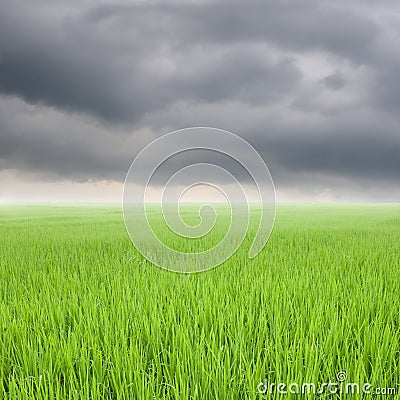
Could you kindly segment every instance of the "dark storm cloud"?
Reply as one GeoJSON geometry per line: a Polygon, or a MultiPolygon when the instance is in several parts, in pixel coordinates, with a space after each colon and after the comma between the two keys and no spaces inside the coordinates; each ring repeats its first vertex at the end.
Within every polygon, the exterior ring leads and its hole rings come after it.
{"type": "Polygon", "coordinates": [[[41,102],[70,110],[86,111],[107,119],[137,121],[140,116],[180,99],[212,101],[238,98],[264,100],[268,93],[283,94],[301,75],[283,54],[274,62],[259,48],[251,48],[256,44],[270,44],[294,51],[326,51],[359,63],[369,63],[374,56],[374,43],[380,30],[373,21],[345,10],[337,10],[307,1],[286,2],[257,0],[249,3],[234,1],[187,3],[143,2],[127,4],[90,6],[86,2],[80,7],[61,3],[39,2],[30,7],[17,2],[4,1],[0,18],[0,90],[7,94],[16,94],[31,102],[41,102]]]}
{"type": "Polygon", "coordinates": [[[237,132],[250,140],[263,154],[282,185],[309,185],[316,173],[325,178],[345,177],[372,186],[381,179],[399,185],[400,96],[396,83],[400,74],[400,54],[398,50],[400,19],[393,11],[400,9],[395,1],[374,2],[354,0],[333,2],[300,0],[292,1],[173,1],[127,2],[102,4],[92,1],[40,1],[30,2],[3,0],[0,4],[0,168],[35,172],[40,176],[66,177],[79,180],[94,179],[115,179],[120,181],[137,151],[152,138],[167,131],[194,125],[212,125],[237,132]]]}
{"type": "MultiPolygon", "coordinates": [[[[254,145],[263,155],[266,160],[270,160],[271,166],[285,166],[281,172],[296,174],[315,173],[323,175],[339,176],[355,180],[360,179],[371,182],[390,181],[400,186],[400,160],[398,156],[400,148],[400,136],[398,130],[386,131],[383,139],[375,133],[379,127],[369,127],[361,124],[358,132],[355,128],[351,134],[337,134],[333,126],[315,131],[309,131],[299,136],[271,137],[269,141],[254,140],[254,145]]],[[[339,125],[335,129],[341,129],[339,125]]]]}
{"type": "Polygon", "coordinates": [[[287,56],[272,61],[267,53],[244,46],[219,48],[201,49],[191,49],[192,43],[188,35],[188,23],[197,21],[197,6],[156,6],[150,3],[139,3],[133,6],[103,6],[67,12],[57,5],[45,3],[31,14],[30,7],[25,7],[17,12],[15,2],[6,2],[0,15],[0,92],[17,95],[32,103],[41,103],[74,111],[86,112],[99,116],[105,120],[137,122],[142,115],[181,99],[212,101],[240,98],[245,100],[264,101],[285,93],[302,76],[287,56]],[[56,9],[54,13],[48,12],[47,7],[56,9]],[[181,7],[187,10],[182,16],[181,7]]]}
{"type": "Polygon", "coordinates": [[[0,18],[0,90],[6,94],[16,94],[31,102],[40,102],[70,110],[92,113],[105,119],[138,121],[142,115],[166,106],[180,99],[211,101],[240,98],[246,101],[253,99],[260,102],[270,99],[276,101],[277,95],[286,93],[302,75],[284,54],[279,55],[278,60],[271,60],[268,52],[259,47],[254,48],[255,44],[270,44],[289,51],[325,51],[354,62],[369,64],[375,62],[375,45],[380,29],[372,19],[357,15],[352,11],[337,9],[316,2],[300,1],[290,2],[257,0],[252,2],[229,1],[189,3],[143,2],[114,5],[93,5],[83,2],[81,8],[75,3],[38,2],[30,7],[14,1],[4,1],[0,18]]]}
{"type": "Polygon", "coordinates": [[[150,31],[157,36],[161,32],[176,47],[185,47],[200,43],[272,42],[280,46],[295,50],[322,50],[340,54],[359,63],[370,56],[373,42],[380,30],[372,19],[358,16],[353,11],[336,9],[322,2],[298,1],[273,1],[255,0],[248,2],[233,0],[224,0],[215,2],[171,3],[141,3],[134,5],[101,5],[94,8],[88,14],[91,21],[111,21],[116,19],[129,24],[138,17],[143,21],[154,19],[159,23],[150,31]]]}
{"type": "MultiPolygon", "coordinates": [[[[15,104],[5,106],[4,101],[0,103],[0,160],[3,161],[2,169],[20,169],[30,172],[39,173],[50,178],[61,177],[74,178],[78,180],[97,179],[123,179],[123,172],[117,177],[114,172],[123,167],[123,162],[118,162],[116,157],[110,157],[108,137],[103,130],[84,123],[71,123],[65,118],[53,113],[46,115],[46,126],[42,126],[42,122],[36,113],[29,112],[25,114],[20,107],[15,107],[15,104]],[[13,118],[9,118],[6,113],[12,108],[14,112],[13,118]]],[[[125,159],[120,152],[119,159],[125,159]]]]}

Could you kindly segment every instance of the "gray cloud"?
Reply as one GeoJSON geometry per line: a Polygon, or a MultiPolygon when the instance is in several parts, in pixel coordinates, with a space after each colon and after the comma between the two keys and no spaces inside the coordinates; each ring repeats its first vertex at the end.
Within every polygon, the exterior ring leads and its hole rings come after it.
{"type": "Polygon", "coordinates": [[[202,46],[193,48],[189,35],[186,19],[197,21],[197,6],[172,5],[168,6],[140,3],[129,6],[98,6],[67,13],[63,9],[42,15],[36,9],[33,17],[25,6],[22,12],[15,12],[15,2],[6,3],[0,17],[0,50],[0,92],[20,96],[30,103],[41,103],[62,108],[69,111],[87,112],[114,122],[123,121],[138,122],[143,114],[162,108],[180,99],[213,101],[240,98],[259,101],[277,98],[289,89],[301,75],[288,57],[282,56],[273,61],[265,50],[248,46],[233,46],[229,43],[222,47],[216,47],[210,42],[210,47],[205,50],[202,46]],[[186,14],[182,15],[181,8],[186,8],[186,14]]]}
{"type": "Polygon", "coordinates": [[[90,1],[52,2],[41,0],[30,3],[5,0],[0,4],[0,168],[34,172],[39,179],[108,179],[121,181],[132,159],[144,144],[162,133],[187,126],[211,125],[234,131],[244,136],[262,152],[277,180],[277,187],[309,187],[326,179],[333,191],[343,178],[351,185],[367,188],[383,183],[399,186],[399,160],[400,97],[396,85],[400,71],[400,56],[398,50],[400,18],[391,12],[399,7],[396,2],[326,1],[266,1],[134,2],[102,4],[90,1]]]}
{"type": "Polygon", "coordinates": [[[346,81],[342,75],[343,74],[338,73],[334,73],[322,79],[322,83],[326,85],[328,87],[334,90],[342,89],[345,85],[346,81]]]}

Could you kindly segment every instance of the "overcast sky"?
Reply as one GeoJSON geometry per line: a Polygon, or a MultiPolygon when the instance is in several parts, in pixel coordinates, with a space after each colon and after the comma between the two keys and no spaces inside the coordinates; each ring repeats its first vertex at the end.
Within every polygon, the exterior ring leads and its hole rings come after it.
{"type": "Polygon", "coordinates": [[[245,138],[260,152],[270,169],[277,188],[278,200],[400,201],[400,3],[396,0],[279,1],[275,0],[237,1],[139,1],[103,3],[87,0],[43,1],[0,0],[0,201],[60,200],[71,201],[119,201],[126,172],[138,151],[156,137],[173,130],[191,126],[213,126],[235,132],[245,138]]]}

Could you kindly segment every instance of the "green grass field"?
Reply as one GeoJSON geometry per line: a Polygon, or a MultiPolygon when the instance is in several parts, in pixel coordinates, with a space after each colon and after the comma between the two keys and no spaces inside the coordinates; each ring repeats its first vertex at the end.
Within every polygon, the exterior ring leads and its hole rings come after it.
{"type": "Polygon", "coordinates": [[[348,373],[346,382],[369,383],[375,387],[393,387],[400,391],[400,205],[298,205],[278,205],[275,227],[267,246],[258,258],[248,260],[246,250],[241,249],[222,265],[212,270],[197,274],[177,274],[160,269],[143,260],[133,247],[125,230],[120,207],[108,205],[0,206],[0,398],[37,399],[228,399],[399,398],[394,394],[383,396],[310,395],[276,394],[263,396],[256,391],[260,381],[292,383],[335,381],[339,370],[348,373]]]}

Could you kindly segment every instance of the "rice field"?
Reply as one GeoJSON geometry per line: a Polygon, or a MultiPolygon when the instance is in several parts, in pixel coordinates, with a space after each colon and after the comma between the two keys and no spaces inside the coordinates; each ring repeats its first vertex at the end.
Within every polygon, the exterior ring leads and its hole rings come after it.
{"type": "Polygon", "coordinates": [[[199,274],[179,274],[160,269],[147,262],[134,248],[126,232],[119,205],[1,205],[0,213],[0,398],[27,399],[243,399],[399,398],[396,393],[376,394],[317,393],[301,394],[259,391],[271,383],[313,383],[317,385],[337,380],[337,373],[346,373],[344,382],[369,383],[373,388],[392,388],[400,394],[400,204],[345,204],[280,204],[277,209],[275,228],[265,249],[256,259],[247,259],[246,245],[219,267],[199,274]]]}

